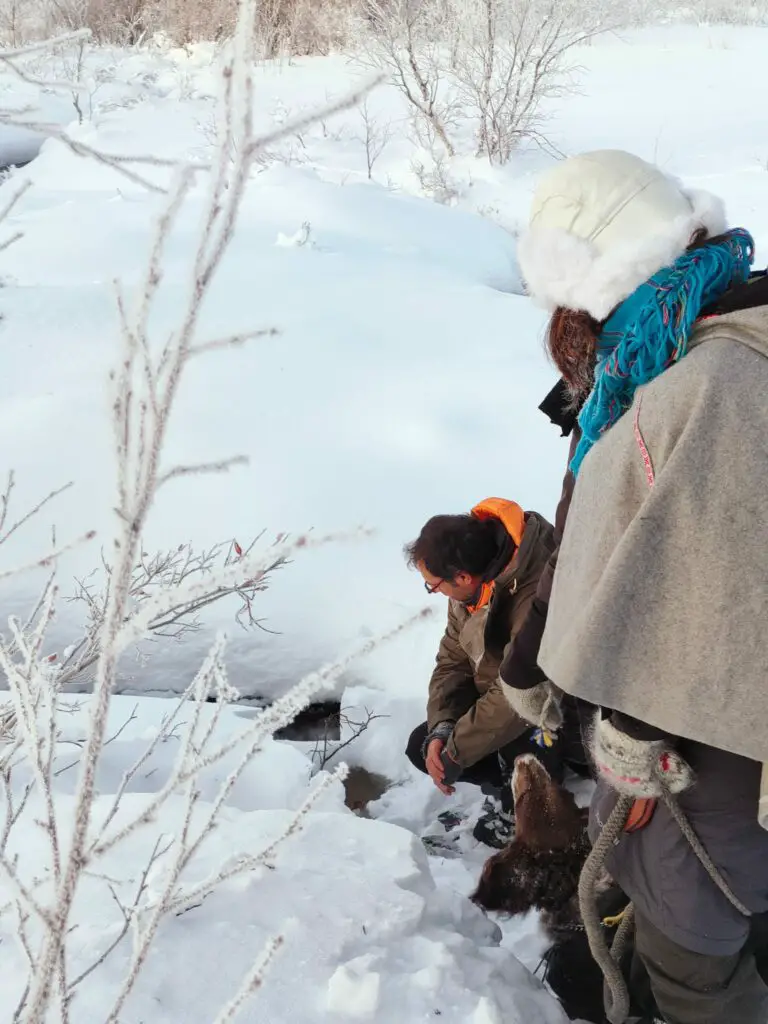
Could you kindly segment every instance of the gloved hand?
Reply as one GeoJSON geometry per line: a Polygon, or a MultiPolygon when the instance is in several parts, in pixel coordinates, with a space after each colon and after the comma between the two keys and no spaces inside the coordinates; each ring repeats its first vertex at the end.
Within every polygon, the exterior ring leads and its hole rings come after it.
{"type": "Polygon", "coordinates": [[[618,792],[638,798],[659,798],[664,788],[676,795],[688,788],[693,782],[693,772],[685,760],[664,739],[650,740],[636,739],[621,731],[608,719],[597,719],[591,744],[594,761],[603,779],[618,792]]]}
{"type": "Polygon", "coordinates": [[[442,794],[449,798],[454,791],[454,783],[461,772],[461,767],[451,758],[447,754],[445,745],[454,729],[452,722],[440,722],[426,737],[423,748],[424,763],[427,773],[442,794]],[[446,766],[456,765],[456,772],[446,771],[446,766]]]}
{"type": "Polygon", "coordinates": [[[499,683],[506,699],[511,708],[522,718],[533,726],[541,727],[546,733],[555,734],[563,724],[563,716],[559,701],[548,682],[540,683],[528,689],[520,689],[510,686],[500,678],[499,683]]]}
{"type": "Polygon", "coordinates": [[[440,758],[443,769],[443,784],[449,787],[453,787],[458,780],[463,770],[461,765],[452,757],[446,745],[441,751],[440,758]]]}

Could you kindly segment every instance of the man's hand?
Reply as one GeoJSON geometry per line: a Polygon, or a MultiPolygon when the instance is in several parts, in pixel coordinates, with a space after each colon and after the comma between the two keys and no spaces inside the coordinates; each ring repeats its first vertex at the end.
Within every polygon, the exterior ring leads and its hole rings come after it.
{"type": "Polygon", "coordinates": [[[443,780],[444,776],[444,769],[441,757],[442,752],[445,746],[445,741],[439,738],[435,738],[429,743],[425,760],[427,771],[434,783],[441,792],[446,795],[451,795],[456,789],[452,786],[446,785],[443,780]]]}

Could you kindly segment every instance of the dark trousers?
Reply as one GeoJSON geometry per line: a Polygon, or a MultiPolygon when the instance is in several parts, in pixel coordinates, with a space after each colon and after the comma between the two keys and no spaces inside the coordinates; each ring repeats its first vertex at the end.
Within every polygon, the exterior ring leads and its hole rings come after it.
{"type": "MultiPolygon", "coordinates": [[[[516,756],[533,753],[544,765],[555,780],[562,781],[565,765],[557,744],[550,748],[541,748],[533,739],[533,730],[529,730],[517,739],[501,748],[498,752],[487,756],[462,771],[459,781],[479,786],[485,793],[504,792],[509,781],[516,756]]],[[[426,773],[425,759],[422,751],[428,732],[428,723],[424,722],[413,731],[408,741],[405,753],[412,764],[419,770],[426,773]]]]}
{"type": "Polygon", "coordinates": [[[755,954],[757,944],[764,940],[764,936],[758,937],[757,928],[753,928],[753,938],[741,952],[730,956],[710,956],[689,951],[673,942],[640,914],[636,914],[635,955],[631,975],[632,994],[637,997],[649,987],[656,1005],[666,1024],[765,1024],[768,1020],[768,989],[759,972],[755,954]]]}

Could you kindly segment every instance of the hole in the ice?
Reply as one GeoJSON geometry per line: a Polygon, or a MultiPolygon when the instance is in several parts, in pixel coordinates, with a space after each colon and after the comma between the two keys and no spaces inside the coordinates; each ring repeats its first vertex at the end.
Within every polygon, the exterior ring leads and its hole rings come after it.
{"type": "Polygon", "coordinates": [[[290,724],[275,733],[275,738],[279,740],[309,741],[314,740],[340,740],[340,726],[341,706],[338,700],[328,700],[312,703],[300,712],[290,724]]]}
{"type": "MultiPolygon", "coordinates": [[[[290,724],[275,732],[274,737],[279,740],[300,741],[314,741],[319,740],[336,741],[341,738],[341,706],[339,700],[326,700],[312,703],[298,713],[290,724]]],[[[262,697],[244,697],[236,702],[238,713],[244,717],[251,717],[253,711],[239,709],[261,709],[270,705],[270,701],[262,697]]],[[[216,697],[209,697],[208,702],[215,702],[216,697]]]]}

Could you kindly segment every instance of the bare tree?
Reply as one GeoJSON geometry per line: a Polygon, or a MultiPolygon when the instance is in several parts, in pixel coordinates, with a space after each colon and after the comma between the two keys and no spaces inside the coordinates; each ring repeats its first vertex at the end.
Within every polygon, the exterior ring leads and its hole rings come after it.
{"type": "Polygon", "coordinates": [[[372,180],[374,167],[393,135],[393,130],[391,122],[383,124],[371,110],[367,96],[360,106],[360,115],[362,123],[362,133],[356,137],[363,143],[365,150],[367,174],[368,179],[372,180]]]}
{"type": "Polygon", "coordinates": [[[462,23],[462,41],[457,50],[454,75],[469,114],[477,123],[476,137],[478,154],[487,156],[491,162],[506,163],[524,138],[545,141],[541,131],[545,115],[542,110],[543,101],[565,94],[571,85],[576,68],[571,58],[574,48],[593,37],[599,27],[583,9],[576,11],[559,0],[467,0],[462,23]]]}
{"type": "Polygon", "coordinates": [[[367,708],[361,709],[354,715],[347,709],[341,708],[338,713],[325,721],[323,734],[317,741],[311,755],[311,759],[317,770],[325,770],[342,751],[348,747],[369,729],[372,723],[389,716],[374,713],[367,708]],[[338,733],[338,738],[333,737],[338,733]]]}
{"type": "Polygon", "coordinates": [[[371,33],[366,49],[365,63],[384,69],[414,110],[418,141],[437,159],[439,155],[453,156],[463,129],[473,128],[477,153],[496,163],[506,163],[524,138],[547,144],[541,129],[546,116],[543,103],[571,89],[576,68],[572,58],[575,47],[590,40],[600,28],[599,16],[567,0],[399,0],[366,0],[371,33]]]}
{"type": "Polygon", "coordinates": [[[450,157],[454,155],[455,149],[450,130],[455,126],[456,106],[451,92],[445,52],[449,22],[443,0],[364,0],[366,14],[373,31],[366,41],[362,63],[386,72],[395,86],[407,100],[415,116],[415,127],[421,141],[432,151],[436,140],[450,157]]]}
{"type": "Polygon", "coordinates": [[[0,33],[5,41],[14,47],[20,45],[26,38],[27,21],[23,4],[23,0],[1,0],[0,5],[0,33]]]}
{"type": "Polygon", "coordinates": [[[97,42],[126,46],[137,45],[143,41],[147,28],[147,16],[150,6],[150,0],[46,0],[49,32],[88,29],[97,42]]]}
{"type": "Polygon", "coordinates": [[[148,0],[143,15],[145,21],[152,30],[163,32],[177,44],[185,45],[202,40],[219,41],[230,37],[235,28],[238,12],[238,0],[148,0]]]}

